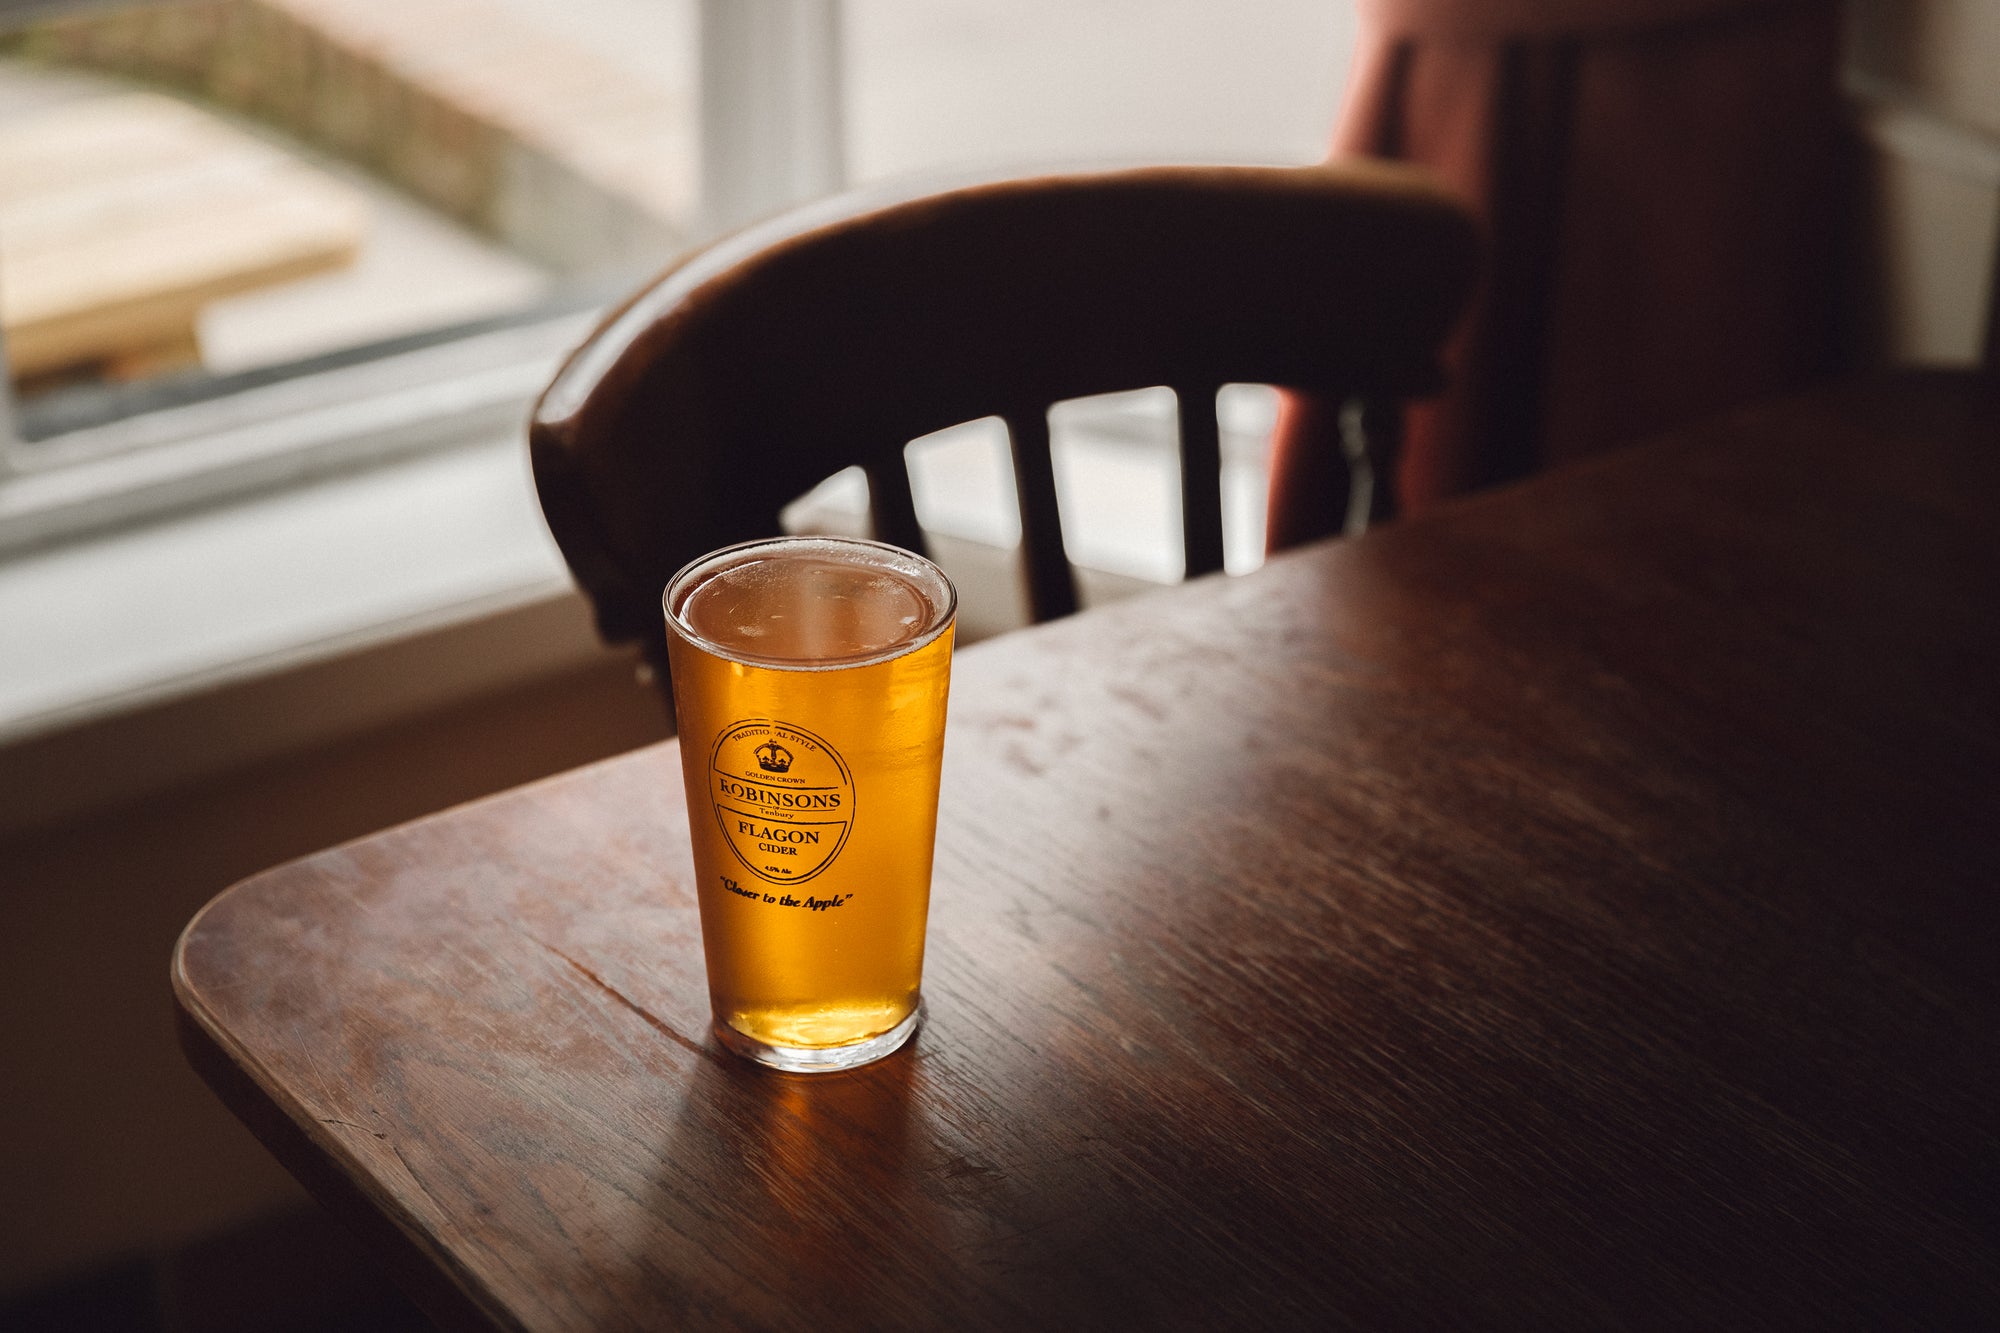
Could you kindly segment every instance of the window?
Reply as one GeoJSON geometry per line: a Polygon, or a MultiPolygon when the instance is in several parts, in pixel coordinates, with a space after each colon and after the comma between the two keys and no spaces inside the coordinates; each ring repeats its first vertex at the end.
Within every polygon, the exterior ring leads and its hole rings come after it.
{"type": "MultiPolygon", "coordinates": [[[[1348,15],[1320,0],[1007,0],[163,0],[153,3],[0,0],[0,300],[11,387],[0,399],[0,554],[229,494],[516,429],[530,398],[603,305],[706,233],[842,184],[934,169],[1142,159],[1310,160],[1320,154],[1345,58],[1348,15]]],[[[1152,411],[1125,403],[1100,416],[1113,436],[1152,411]]]]}
{"type": "Polygon", "coordinates": [[[594,310],[687,244],[696,233],[692,3],[551,4],[535,0],[170,0],[145,4],[9,4],[0,11],[0,342],[9,370],[0,444],[0,550],[27,546],[207,498],[517,426],[529,398],[594,310]]]}

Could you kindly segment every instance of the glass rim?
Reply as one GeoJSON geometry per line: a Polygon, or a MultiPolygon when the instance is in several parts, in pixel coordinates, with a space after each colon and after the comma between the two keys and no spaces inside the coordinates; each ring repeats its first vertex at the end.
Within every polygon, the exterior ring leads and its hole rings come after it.
{"type": "Polygon", "coordinates": [[[688,644],[721,659],[763,669],[804,672],[844,670],[889,662],[928,646],[955,623],[958,595],[954,583],[935,562],[906,548],[871,539],[825,534],[789,534],[734,543],[705,553],[688,562],[668,581],[661,595],[662,612],[668,629],[688,644]],[[924,629],[909,640],[875,652],[809,661],[768,657],[722,646],[695,631],[681,616],[680,607],[698,579],[706,578],[762,549],[814,546],[867,551],[889,556],[927,579],[934,579],[944,595],[924,629]]]}

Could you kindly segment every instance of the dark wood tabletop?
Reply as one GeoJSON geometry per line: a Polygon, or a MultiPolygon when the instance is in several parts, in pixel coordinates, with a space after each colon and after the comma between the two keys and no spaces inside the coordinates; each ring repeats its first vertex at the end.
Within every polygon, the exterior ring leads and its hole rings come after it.
{"type": "Polygon", "coordinates": [[[311,856],[231,888],[189,926],[174,963],[185,1046],[217,1091],[318,1195],[371,1235],[419,1299],[445,1322],[536,1328],[1501,1327],[1956,1327],[2000,1325],[2000,392],[1935,375],[1856,384],[1760,407],[1368,534],[1009,636],[962,653],[953,684],[922,1032],[901,1054],[848,1076],[777,1076],[722,1052],[709,1026],[676,748],[656,746],[311,856]]]}

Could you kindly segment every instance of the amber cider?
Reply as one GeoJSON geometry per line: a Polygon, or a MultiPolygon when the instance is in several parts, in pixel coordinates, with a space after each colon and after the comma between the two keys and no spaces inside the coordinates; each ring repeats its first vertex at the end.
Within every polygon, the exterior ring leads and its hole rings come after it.
{"type": "Polygon", "coordinates": [[[842,1068],[887,1054],[913,1031],[918,1014],[955,605],[951,584],[929,562],[891,546],[835,538],[788,538],[724,549],[689,565],[666,590],[670,657],[709,984],[720,1038],[735,1050],[786,1069],[842,1068]]]}

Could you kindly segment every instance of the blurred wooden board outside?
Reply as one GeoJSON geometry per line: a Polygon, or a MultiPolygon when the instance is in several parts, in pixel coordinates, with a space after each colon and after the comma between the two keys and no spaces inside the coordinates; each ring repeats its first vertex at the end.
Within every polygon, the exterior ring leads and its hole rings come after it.
{"type": "MultiPolygon", "coordinates": [[[[653,266],[684,245],[695,211],[697,166],[692,69],[639,71],[576,38],[577,17],[589,18],[551,7],[537,20],[506,0],[182,0],[62,13],[30,28],[23,50],[51,66],[104,71],[180,89],[206,103],[231,108],[358,165],[430,206],[542,263],[564,271],[591,271],[605,264],[653,266]]],[[[668,8],[642,0],[618,0],[639,41],[660,42],[659,29],[637,18],[668,8]]]]}
{"type": "Polygon", "coordinates": [[[10,370],[16,378],[38,377],[91,366],[111,375],[137,375],[197,359],[195,319],[204,303],[351,263],[367,229],[367,203],[360,194],[278,149],[174,99],[148,92],[61,104],[0,129],[0,313],[10,370]]]}

